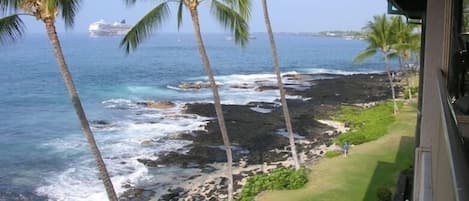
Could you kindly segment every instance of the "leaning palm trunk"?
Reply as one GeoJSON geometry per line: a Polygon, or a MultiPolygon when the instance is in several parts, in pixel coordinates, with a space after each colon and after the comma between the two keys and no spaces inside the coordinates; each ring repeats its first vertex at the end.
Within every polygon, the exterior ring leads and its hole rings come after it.
{"type": "Polygon", "coordinates": [[[286,99],[286,94],[282,80],[280,72],[280,67],[277,50],[270,21],[267,4],[266,0],[262,0],[262,4],[263,8],[265,22],[267,30],[269,36],[270,44],[272,51],[272,58],[274,66],[280,94],[282,106],[284,116],[290,143],[291,151],[294,164],[296,170],[300,169],[300,164],[298,158],[296,147],[293,134],[293,130],[290,116],[286,99]]]}
{"type": "MultiPolygon", "coordinates": [[[[408,90],[409,100],[411,103],[413,99],[412,93],[412,90],[413,86],[411,82],[409,77],[405,78],[407,79],[408,90]]],[[[409,76],[411,76],[410,72],[408,75],[409,76]]]]}
{"type": "Polygon", "coordinates": [[[222,109],[222,107],[218,90],[209,60],[202,37],[200,29],[199,17],[198,16],[198,11],[196,7],[190,9],[190,11],[194,28],[197,43],[201,59],[208,77],[213,95],[214,101],[214,105],[219,126],[222,136],[227,158],[227,163],[226,176],[228,179],[228,200],[231,201],[233,200],[233,186],[232,163],[232,154],[231,147],[222,109]]]}
{"type": "Polygon", "coordinates": [[[410,103],[412,100],[412,96],[410,82],[409,83],[410,72],[408,72],[407,63],[408,65],[407,61],[403,55],[404,54],[400,54],[399,57],[399,64],[404,77],[406,78],[407,89],[409,101],[410,103]]]}
{"type": "Polygon", "coordinates": [[[412,96],[412,92],[413,84],[411,82],[412,77],[412,73],[410,68],[409,61],[408,59],[405,59],[404,62],[405,69],[404,70],[406,79],[407,87],[408,85],[408,90],[409,102],[412,102],[413,98],[412,96]]]}
{"type": "MultiPolygon", "coordinates": [[[[413,86],[410,80],[412,75],[410,71],[410,69],[406,68],[404,72],[405,72],[406,81],[408,88],[408,92],[409,102],[412,102],[413,99],[412,94],[412,88],[413,86]]],[[[408,66],[407,62],[405,65],[408,66]]]]}
{"type": "Polygon", "coordinates": [[[397,114],[398,110],[396,99],[395,90],[395,85],[393,81],[393,80],[389,66],[387,54],[388,53],[384,52],[384,58],[385,66],[387,74],[391,88],[393,103],[394,104],[393,111],[394,114],[397,114]]]}
{"type": "Polygon", "coordinates": [[[49,18],[44,20],[49,39],[53,48],[54,52],[56,58],[63,78],[72,101],[74,107],[79,119],[86,138],[89,144],[92,153],[96,161],[99,170],[100,176],[103,181],[108,197],[109,201],[117,201],[118,199],[116,194],[100,152],[98,148],[92,132],[87,119],[77,92],[66,63],[63,54],[59,40],[56,31],[53,19],[49,18]]]}

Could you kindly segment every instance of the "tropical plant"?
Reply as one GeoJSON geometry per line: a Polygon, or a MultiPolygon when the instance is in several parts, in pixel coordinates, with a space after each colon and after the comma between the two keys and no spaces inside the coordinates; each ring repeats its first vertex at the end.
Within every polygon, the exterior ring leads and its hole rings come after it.
{"type": "Polygon", "coordinates": [[[286,94],[282,80],[278,55],[275,39],[273,33],[269,15],[267,3],[267,0],[262,0],[262,4],[263,8],[264,18],[272,52],[272,59],[274,66],[275,72],[280,93],[281,100],[284,117],[289,139],[292,156],[296,171],[300,169],[300,165],[297,152],[293,134],[293,130],[290,116],[286,99],[286,94]]]}
{"type": "Polygon", "coordinates": [[[464,32],[469,32],[469,11],[466,9],[469,5],[469,0],[463,0],[463,9],[464,7],[462,15],[463,19],[462,30],[464,32]]]}
{"type": "Polygon", "coordinates": [[[375,55],[377,52],[381,52],[383,56],[385,65],[385,69],[389,80],[390,88],[391,86],[392,97],[394,104],[394,108],[393,113],[397,115],[398,107],[396,101],[395,84],[393,81],[393,76],[392,76],[390,67],[389,60],[392,57],[396,55],[392,48],[396,42],[395,31],[392,23],[384,13],[382,16],[374,16],[374,20],[369,22],[365,28],[366,34],[367,32],[365,39],[368,43],[368,47],[362,52],[354,59],[354,63],[362,62],[365,59],[375,55]]]}
{"type": "MultiPolygon", "coordinates": [[[[227,159],[227,164],[226,175],[228,179],[228,200],[231,201],[233,197],[232,154],[230,142],[224,118],[220,97],[210,62],[206,50],[201,32],[200,26],[198,9],[203,0],[164,0],[159,3],[143,17],[136,24],[125,36],[121,42],[121,46],[128,53],[132,50],[134,50],[146,39],[152,34],[154,30],[161,27],[165,20],[169,17],[170,13],[169,3],[177,3],[177,25],[179,29],[182,24],[183,9],[186,8],[190,13],[193,25],[196,40],[200,56],[210,84],[213,96],[215,109],[218,123],[225,147],[227,159]]],[[[247,43],[249,34],[247,21],[250,16],[250,0],[211,0],[211,11],[214,16],[222,25],[234,34],[235,42],[243,46],[247,43]]],[[[124,0],[129,5],[136,4],[136,0],[124,0]]]]}
{"type": "Polygon", "coordinates": [[[0,41],[3,45],[7,42],[15,40],[22,36],[25,30],[25,25],[20,16],[31,16],[44,23],[51,44],[63,79],[64,79],[66,87],[70,96],[75,110],[79,119],[84,133],[97,164],[100,175],[105,187],[109,200],[114,201],[118,200],[113,186],[100,152],[98,148],[84,111],[81,102],[70,73],[63,54],[59,38],[56,32],[55,22],[59,12],[67,28],[73,27],[74,22],[74,18],[81,2],[80,0],[0,0],[0,13],[7,16],[0,18],[0,41]]]}
{"type": "Polygon", "coordinates": [[[410,59],[412,58],[412,54],[418,53],[420,46],[420,34],[414,31],[417,26],[416,24],[407,23],[399,16],[395,16],[391,18],[392,20],[392,26],[395,32],[396,42],[392,48],[396,51],[399,58],[399,62],[401,70],[404,74],[406,78],[408,95],[410,101],[412,98],[412,85],[410,81],[411,74],[410,63],[410,59]]]}
{"type": "Polygon", "coordinates": [[[262,174],[253,176],[248,178],[244,186],[237,201],[254,201],[257,195],[263,191],[272,190],[292,190],[301,188],[308,182],[307,173],[304,169],[300,169],[296,170],[283,168],[279,168],[274,170],[268,174],[262,174]]]}

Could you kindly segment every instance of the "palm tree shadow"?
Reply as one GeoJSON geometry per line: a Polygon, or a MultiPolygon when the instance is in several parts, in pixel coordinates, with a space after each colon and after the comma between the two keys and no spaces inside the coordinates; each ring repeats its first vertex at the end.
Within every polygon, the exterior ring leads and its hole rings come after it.
{"type": "Polygon", "coordinates": [[[385,188],[392,189],[399,183],[397,191],[402,192],[409,194],[411,193],[408,187],[411,186],[410,183],[412,179],[409,180],[404,177],[401,179],[399,176],[400,172],[409,168],[412,167],[413,161],[413,154],[415,138],[411,137],[403,136],[400,140],[399,150],[393,163],[378,161],[375,170],[368,187],[363,201],[374,201],[378,200],[377,195],[377,190],[384,187],[385,188]],[[398,176],[400,178],[398,182],[397,180],[398,176]]]}

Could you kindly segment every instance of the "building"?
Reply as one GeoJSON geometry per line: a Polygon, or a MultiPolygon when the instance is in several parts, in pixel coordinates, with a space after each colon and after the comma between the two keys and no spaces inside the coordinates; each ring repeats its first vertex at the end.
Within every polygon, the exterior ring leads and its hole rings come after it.
{"type": "Polygon", "coordinates": [[[469,12],[469,5],[465,5],[463,0],[389,0],[389,13],[406,15],[410,21],[422,23],[422,41],[419,108],[416,141],[413,194],[413,201],[469,201],[469,173],[468,156],[469,118],[461,111],[461,107],[469,106],[469,99],[464,99],[468,92],[465,88],[467,70],[469,63],[467,51],[469,44],[466,40],[465,28],[469,22],[465,22],[465,12],[469,12]]]}

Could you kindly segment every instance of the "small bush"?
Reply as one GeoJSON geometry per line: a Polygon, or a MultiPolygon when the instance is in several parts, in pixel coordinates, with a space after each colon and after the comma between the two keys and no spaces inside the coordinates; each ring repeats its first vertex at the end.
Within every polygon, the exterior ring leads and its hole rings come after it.
{"type": "Polygon", "coordinates": [[[390,189],[385,187],[382,187],[382,186],[377,189],[377,193],[378,201],[391,201],[392,199],[392,193],[390,189]]]}
{"type": "Polygon", "coordinates": [[[267,190],[289,190],[298,189],[302,187],[306,184],[307,180],[307,175],[303,169],[299,170],[295,170],[283,168],[280,168],[275,170],[269,174],[263,174],[250,177],[247,181],[240,194],[240,197],[236,200],[241,201],[254,201],[255,196],[261,192],[267,190]]]}
{"type": "Polygon", "coordinates": [[[335,151],[328,151],[325,153],[325,157],[328,158],[332,158],[340,155],[344,152],[337,150],[333,150],[335,151]]]}
{"type": "MultiPolygon", "coordinates": [[[[349,106],[342,106],[338,116],[335,118],[339,121],[345,122],[345,124],[349,126],[351,130],[347,132],[340,135],[336,140],[336,144],[343,144],[346,142],[357,145],[377,139],[387,133],[389,127],[395,120],[393,113],[393,101],[388,101],[390,102],[380,103],[373,107],[364,109],[359,107],[349,106]]],[[[402,107],[402,103],[398,101],[398,107],[402,107]]]]}
{"type": "MultiPolygon", "coordinates": [[[[414,96],[417,95],[419,88],[417,87],[410,87],[411,94],[414,96]]],[[[409,99],[409,92],[408,94],[409,87],[406,87],[403,92],[404,93],[404,97],[405,99],[409,99]]]]}

